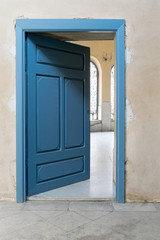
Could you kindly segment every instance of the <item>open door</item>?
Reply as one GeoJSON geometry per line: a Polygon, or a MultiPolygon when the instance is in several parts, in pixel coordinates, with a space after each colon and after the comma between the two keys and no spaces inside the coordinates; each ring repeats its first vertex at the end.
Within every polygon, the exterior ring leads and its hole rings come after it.
{"type": "Polygon", "coordinates": [[[27,39],[27,128],[27,196],[29,196],[56,188],[84,180],[89,179],[90,175],[90,85],[89,80],[90,68],[90,49],[85,47],[33,34],[28,34],[27,39]]]}

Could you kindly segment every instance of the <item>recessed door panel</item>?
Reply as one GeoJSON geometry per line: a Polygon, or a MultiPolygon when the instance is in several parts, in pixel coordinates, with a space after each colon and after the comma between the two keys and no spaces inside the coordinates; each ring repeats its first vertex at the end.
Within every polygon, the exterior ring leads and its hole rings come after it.
{"type": "Polygon", "coordinates": [[[65,147],[68,148],[78,147],[83,146],[84,142],[84,83],[82,79],[65,79],[65,147]]]}
{"type": "Polygon", "coordinates": [[[37,46],[37,62],[39,63],[52,65],[60,67],[83,70],[84,64],[83,54],[80,54],[67,51],[60,49],[51,48],[47,47],[37,46]],[[68,60],[69,58],[69,62],[68,60]]]}
{"type": "Polygon", "coordinates": [[[54,150],[58,150],[60,147],[60,123],[59,125],[60,117],[60,92],[59,85],[60,79],[56,77],[41,76],[37,76],[37,152],[41,152],[54,150]]]}
{"type": "Polygon", "coordinates": [[[73,175],[84,171],[84,158],[82,157],[78,157],[80,158],[66,159],[65,159],[61,161],[57,161],[53,163],[45,164],[37,166],[37,174],[38,178],[37,180],[38,182],[42,182],[60,178],[64,178],[64,177],[73,175]],[[53,174],[54,171],[54,176],[53,174]]]}

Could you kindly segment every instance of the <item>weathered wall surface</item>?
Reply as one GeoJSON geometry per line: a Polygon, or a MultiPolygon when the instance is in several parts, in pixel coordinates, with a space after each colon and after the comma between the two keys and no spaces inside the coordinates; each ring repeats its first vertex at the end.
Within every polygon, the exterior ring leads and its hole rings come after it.
{"type": "Polygon", "coordinates": [[[160,101],[160,67],[159,63],[160,49],[159,45],[160,39],[160,0],[154,0],[149,1],[143,0],[140,1],[136,0],[117,0],[113,1],[105,0],[90,0],[86,1],[68,0],[62,0],[58,1],[52,0],[41,1],[35,0],[2,0],[0,4],[0,26],[1,30],[0,41],[0,56],[1,60],[0,69],[0,168],[0,199],[15,199],[15,161],[16,157],[15,140],[16,139],[15,132],[15,67],[15,18],[101,18],[108,19],[121,18],[126,19],[126,116],[126,201],[140,201],[144,200],[151,201],[155,200],[160,202],[160,183],[159,179],[160,173],[160,113],[159,109],[160,101]]]}

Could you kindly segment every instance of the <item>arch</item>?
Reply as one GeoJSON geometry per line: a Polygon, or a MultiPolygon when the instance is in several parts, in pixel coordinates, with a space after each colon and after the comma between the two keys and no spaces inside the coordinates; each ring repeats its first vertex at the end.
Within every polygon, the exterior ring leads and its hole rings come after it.
{"type": "Polygon", "coordinates": [[[98,120],[98,81],[99,83],[98,78],[98,69],[96,65],[93,61],[90,61],[90,119],[93,120],[98,120]]]}
{"type": "Polygon", "coordinates": [[[97,58],[93,56],[90,56],[90,60],[95,64],[98,70],[98,119],[101,120],[102,118],[102,69],[100,64],[97,58]]]}
{"type": "Polygon", "coordinates": [[[115,101],[114,96],[114,65],[112,65],[110,71],[110,97],[111,111],[111,119],[114,120],[114,99],[115,101]]]}

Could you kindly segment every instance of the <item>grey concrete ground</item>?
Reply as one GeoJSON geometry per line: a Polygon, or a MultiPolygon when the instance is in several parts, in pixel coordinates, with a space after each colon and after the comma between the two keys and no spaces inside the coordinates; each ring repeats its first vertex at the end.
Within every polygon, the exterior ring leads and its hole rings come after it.
{"type": "Polygon", "coordinates": [[[0,239],[5,240],[21,240],[25,239],[32,240],[97,240],[160,240],[160,203],[141,203],[133,204],[135,203],[120,204],[109,202],[80,202],[58,201],[29,201],[23,204],[19,204],[14,202],[0,202],[0,239]]]}

